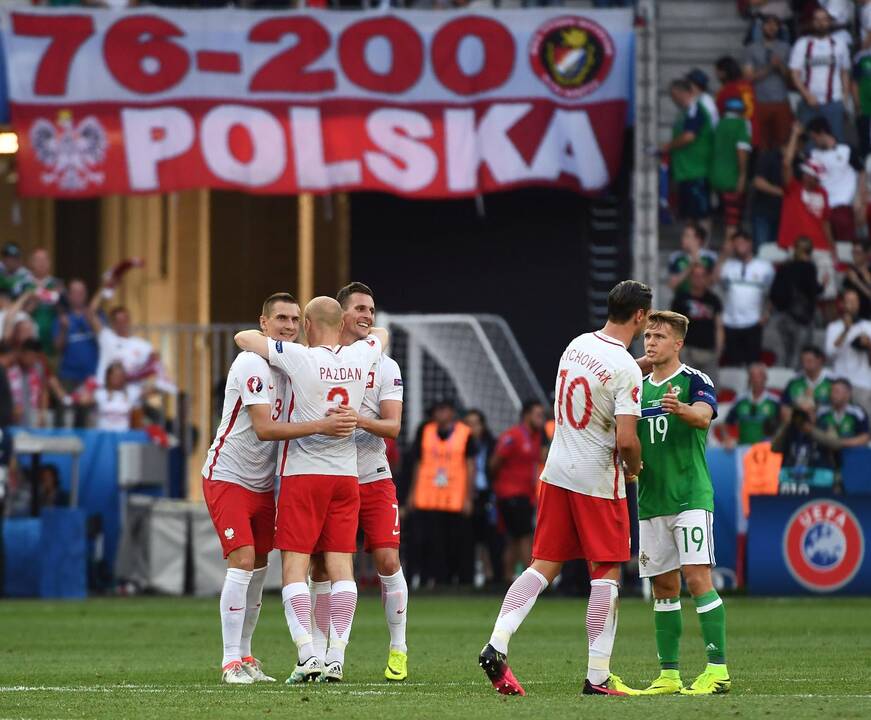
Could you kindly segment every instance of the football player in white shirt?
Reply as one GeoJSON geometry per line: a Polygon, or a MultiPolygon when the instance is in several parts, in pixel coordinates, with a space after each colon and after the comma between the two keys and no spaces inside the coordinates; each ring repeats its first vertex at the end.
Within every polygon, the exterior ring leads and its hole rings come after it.
{"type": "MultiPolygon", "coordinates": [[[[320,679],[336,682],[343,679],[344,652],[348,642],[357,600],[357,588],[352,576],[360,500],[355,438],[335,438],[316,435],[296,440],[287,447],[287,456],[278,500],[275,546],[282,551],[283,601],[288,626],[298,650],[298,664],[286,682],[290,684],[320,679]],[[314,650],[311,626],[311,599],[307,581],[311,555],[322,550],[327,574],[331,584],[329,645],[324,664],[314,650]]],[[[310,348],[268,339],[255,330],[236,334],[236,344],[269,360],[270,365],[287,373],[293,386],[291,418],[295,421],[309,421],[343,405],[359,412],[369,374],[379,359],[388,334],[375,328],[367,338],[342,347],[343,310],[336,300],[319,296],[306,305],[303,322],[310,348]]]]}
{"type": "MultiPolygon", "coordinates": [[[[364,549],[371,553],[381,584],[384,611],[390,636],[390,642],[385,677],[389,680],[404,680],[407,676],[406,628],[408,589],[399,558],[400,536],[399,505],[383,438],[397,439],[401,426],[403,388],[399,365],[391,358],[383,354],[370,372],[362,405],[357,420],[356,440],[360,498],[359,524],[364,534],[364,549]]],[[[367,337],[374,322],[375,308],[373,291],[365,284],[354,282],[342,288],[336,296],[345,313],[341,341],[344,346],[367,337]]],[[[313,558],[311,573],[311,599],[313,611],[313,633],[315,650],[322,658],[326,653],[331,586],[320,554],[313,558]]]]}
{"type": "Polygon", "coordinates": [[[561,571],[564,561],[586,558],[590,570],[591,591],[586,620],[589,650],[587,674],[583,694],[620,695],[637,694],[610,671],[610,658],[616,632],[620,563],[629,560],[630,532],[624,478],[636,479],[641,467],[641,451],[636,432],[640,411],[641,369],[626,349],[645,329],[653,292],[643,283],[629,280],[617,284],[608,295],[608,321],[601,331],[578,336],[568,345],[560,361],[555,390],[555,433],[543,474],[532,556],[534,561],[508,589],[488,644],[483,649],[478,661],[496,690],[506,695],[526,694],[507,663],[508,644],[540,594],[561,571]]]}
{"type": "MultiPolygon", "coordinates": [[[[350,438],[357,424],[353,414],[343,412],[301,423],[279,422],[290,414],[285,409],[286,375],[271,370],[263,358],[253,353],[243,352],[232,362],[225,387],[222,419],[203,467],[203,494],[228,563],[220,604],[223,644],[222,681],[233,684],[249,684],[256,681],[275,681],[263,673],[251,650],[251,640],[259,615],[268,554],[273,546],[275,507],[273,484],[276,466],[277,445],[272,441],[318,433],[350,438]]],[[[288,293],[275,293],[263,305],[260,326],[266,335],[286,343],[294,343],[299,331],[300,310],[296,300],[288,293]]]]}

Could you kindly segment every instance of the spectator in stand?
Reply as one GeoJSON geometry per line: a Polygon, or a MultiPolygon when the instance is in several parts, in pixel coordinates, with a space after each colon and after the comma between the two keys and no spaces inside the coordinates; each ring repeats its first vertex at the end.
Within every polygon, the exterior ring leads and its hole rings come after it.
{"type": "Polygon", "coordinates": [[[796,122],[793,127],[789,142],[783,157],[784,196],[777,243],[784,249],[791,249],[799,237],[809,237],[815,249],[832,252],[834,248],[829,220],[830,213],[828,195],[821,183],[821,179],[824,169],[822,165],[812,160],[806,160],[799,165],[800,179],[795,179],[793,167],[795,161],[797,148],[802,131],[802,126],[796,122]]]}
{"type": "Polygon", "coordinates": [[[673,252],[669,259],[669,286],[676,291],[689,291],[690,287],[689,277],[693,265],[701,265],[709,272],[713,271],[717,261],[717,254],[706,248],[707,232],[703,227],[696,223],[689,223],[684,226],[681,236],[681,250],[673,252]]]}
{"type": "Polygon", "coordinates": [[[734,57],[728,56],[722,56],[715,62],[715,71],[721,86],[716,97],[717,110],[721,118],[725,114],[727,101],[734,99],[740,100],[742,106],[741,111],[745,119],[752,121],[755,113],[755,97],[752,83],[745,78],[740,65],[734,57]]]}
{"type": "MultiPolygon", "coordinates": [[[[819,407],[817,417],[817,427],[829,435],[830,447],[837,451],[846,448],[867,446],[871,437],[869,430],[868,414],[864,408],[852,402],[852,383],[846,378],[836,378],[832,383],[830,405],[819,407]]],[[[840,466],[840,457],[837,457],[837,465],[840,466]]]]}
{"type": "Polygon", "coordinates": [[[748,367],[748,390],[737,397],[726,418],[728,434],[724,444],[731,449],[735,444],[750,445],[765,441],[773,435],[778,425],[779,402],[777,397],[767,389],[767,367],[762,363],[754,363],[748,367]]]}
{"type": "Polygon", "coordinates": [[[871,319],[871,249],[868,244],[854,243],[852,247],[852,256],[853,262],[846,269],[842,286],[842,290],[856,290],[860,301],[859,318],[864,319],[871,319]]]}
{"type": "Polygon", "coordinates": [[[793,11],[790,0],[749,0],[750,10],[753,19],[744,45],[760,41],[764,36],[764,24],[769,17],[773,17],[778,21],[779,29],[778,38],[784,42],[789,43],[792,35],[793,11]]]}
{"type": "Polygon", "coordinates": [[[745,78],[752,83],[756,102],[754,113],[754,143],[762,152],[778,149],[788,142],[793,116],[788,96],[790,77],[788,66],[790,50],[789,44],[780,39],[781,26],[777,15],[765,15],[762,24],[762,37],[745,48],[743,59],[743,70],[745,78]]]}
{"type": "Polygon", "coordinates": [[[660,149],[662,153],[670,155],[672,179],[678,184],[679,202],[679,213],[682,219],[708,223],[711,212],[709,176],[713,147],[713,124],[709,113],[693,93],[690,84],[684,80],[676,80],[671,83],[671,96],[679,111],[672,133],[672,140],[660,149]]]}
{"type": "Polygon", "coordinates": [[[827,434],[817,430],[815,423],[816,417],[816,406],[810,397],[801,397],[796,403],[793,411],[781,418],[781,423],[772,441],[772,450],[783,455],[782,465],[779,478],[780,492],[786,494],[805,492],[811,487],[829,489],[833,488],[835,477],[835,461],[834,452],[820,439],[827,439],[827,434]]]}
{"type": "Polygon", "coordinates": [[[686,364],[707,374],[711,378],[713,386],[718,388],[719,370],[719,359],[723,351],[725,337],[722,316],[723,307],[719,297],[710,290],[710,271],[700,264],[695,264],[690,267],[689,290],[677,290],[670,309],[687,317],[690,321],[682,351],[682,359],[686,364]]]}
{"type": "Polygon", "coordinates": [[[28,427],[41,427],[44,423],[45,412],[48,408],[50,371],[42,353],[41,345],[37,339],[31,338],[24,342],[17,354],[17,363],[8,368],[8,373],[15,411],[16,424],[28,427]]]}
{"type": "Polygon", "coordinates": [[[17,243],[9,242],[4,247],[2,253],[2,272],[0,272],[0,287],[7,289],[14,301],[25,290],[25,286],[33,282],[31,272],[24,266],[21,250],[17,243]]]}
{"type": "Polygon", "coordinates": [[[423,550],[420,554],[422,580],[426,585],[448,584],[455,580],[462,584],[472,584],[474,577],[474,544],[470,518],[473,511],[475,464],[477,448],[469,428],[457,420],[454,404],[449,401],[440,401],[433,407],[430,421],[423,423],[417,433],[412,452],[414,464],[408,502],[423,550]]]}
{"type": "Polygon", "coordinates": [[[770,262],[755,257],[752,240],[746,232],[739,230],[734,235],[732,240],[724,245],[722,262],[715,271],[715,278],[722,283],[724,307],[723,320],[725,331],[725,350],[721,363],[726,366],[744,366],[761,360],[763,327],[768,317],[767,298],[774,276],[774,269],[770,262]]]}
{"type": "Polygon", "coordinates": [[[799,237],[810,237],[814,248],[813,260],[817,268],[817,275],[824,287],[822,300],[833,300],[836,295],[835,270],[835,246],[832,235],[828,194],[821,182],[825,167],[814,159],[807,159],[799,165],[800,180],[796,180],[793,174],[795,154],[801,132],[801,124],[795,123],[784,157],[783,168],[785,186],[778,240],[778,245],[786,249],[792,248],[799,237]]]}
{"type": "Polygon", "coordinates": [[[102,387],[98,387],[92,391],[84,391],[81,398],[82,405],[94,407],[95,413],[94,427],[99,430],[115,432],[124,432],[139,424],[138,410],[139,402],[135,388],[129,386],[123,364],[117,360],[108,366],[102,387]]]}
{"type": "Polygon", "coordinates": [[[724,215],[726,241],[731,239],[734,233],[742,225],[750,153],[752,149],[749,122],[744,116],[744,105],[739,97],[730,97],[725,102],[721,119],[714,132],[713,162],[710,173],[711,188],[719,194],[724,215]]]}
{"type": "Polygon", "coordinates": [[[719,123],[719,114],[716,102],[712,95],[708,92],[709,84],[709,79],[707,74],[699,68],[694,68],[685,76],[685,80],[689,83],[694,100],[699,102],[707,112],[713,129],[719,123]]]}
{"type": "Polygon", "coordinates": [[[834,241],[853,242],[856,237],[856,218],[857,214],[864,223],[864,211],[866,203],[866,182],[863,161],[847,144],[838,142],[832,134],[828,121],[823,117],[817,117],[808,122],[807,129],[812,145],[811,159],[822,166],[823,170],[820,181],[827,194],[831,231],[834,241]]]}
{"type": "Polygon", "coordinates": [[[6,287],[0,286],[0,337],[9,339],[16,324],[24,322],[32,325],[31,316],[22,309],[26,303],[29,297],[25,296],[15,301],[12,300],[10,288],[6,287]]]}
{"type": "Polygon", "coordinates": [[[793,259],[780,265],[776,271],[770,294],[771,303],[775,311],[772,322],[780,338],[780,346],[781,352],[778,358],[780,364],[794,369],[798,367],[800,349],[811,343],[813,332],[813,323],[818,299],[824,287],[818,281],[816,267],[812,260],[813,245],[808,237],[800,237],[795,244],[793,259]]]}
{"type": "Polygon", "coordinates": [[[37,334],[45,353],[50,356],[54,355],[55,350],[53,338],[54,323],[57,317],[57,307],[63,288],[61,281],[51,275],[51,262],[48,252],[41,248],[36,250],[31,254],[30,267],[33,282],[25,284],[25,289],[34,291],[35,307],[30,311],[37,328],[37,334]]]}
{"type": "Polygon", "coordinates": [[[846,46],[849,52],[853,42],[853,38],[850,29],[851,29],[856,8],[854,0],[816,0],[817,4],[825,10],[831,19],[832,37],[846,46]]]}
{"type": "MultiPolygon", "coordinates": [[[[856,115],[856,124],[858,139],[858,149],[861,157],[867,157],[871,149],[871,35],[868,35],[862,43],[862,49],[853,57],[853,75],[852,90],[856,115]]],[[[865,6],[871,10],[871,3],[865,6]]]]}
{"type": "Polygon", "coordinates": [[[871,412],[871,320],[862,320],[859,316],[859,294],[854,290],[846,290],[841,295],[842,316],[828,325],[826,329],[826,354],[836,376],[849,378],[852,384],[854,401],[871,412]]]}
{"type": "Polygon", "coordinates": [[[471,409],[466,412],[463,422],[469,427],[477,449],[475,459],[475,492],[472,519],[475,547],[475,569],[474,584],[478,589],[487,582],[502,581],[501,559],[502,555],[501,540],[498,535],[496,524],[496,511],[494,503],[489,470],[489,461],[495,445],[495,440],[487,424],[486,418],[481,410],[471,409]]]}
{"type": "Polygon", "coordinates": [[[828,404],[830,399],[831,383],[831,377],[824,367],[825,355],[821,349],[811,344],[802,348],[800,359],[802,373],[788,382],[781,397],[781,416],[783,420],[788,420],[796,403],[802,400],[808,401],[814,406],[828,404]]]}
{"type": "Polygon", "coordinates": [[[754,246],[757,250],[764,244],[777,242],[784,194],[784,179],[783,174],[784,154],[780,148],[761,151],[756,160],[751,207],[751,221],[754,246]]]}
{"type": "Polygon", "coordinates": [[[517,576],[517,568],[525,569],[531,561],[534,510],[540,466],[543,460],[542,443],[546,417],[543,405],[536,400],[523,402],[519,423],[503,432],[499,438],[490,461],[490,468],[494,478],[493,488],[500,516],[508,537],[503,563],[504,581],[513,582],[517,576]]]}
{"type": "Polygon", "coordinates": [[[798,119],[803,124],[820,115],[828,120],[831,130],[839,142],[845,140],[844,123],[845,106],[844,102],[845,94],[850,88],[850,61],[848,47],[839,39],[832,36],[832,21],[826,9],[818,8],[813,12],[812,34],[798,39],[792,49],[789,64],[794,84],[802,98],[797,109],[798,119]]]}
{"type": "Polygon", "coordinates": [[[66,295],[66,303],[60,306],[61,310],[54,323],[53,334],[54,347],[60,356],[60,364],[58,372],[59,381],[68,392],[72,392],[96,373],[98,362],[98,346],[91,319],[89,315],[87,288],[83,280],[74,279],[70,281],[66,295]]]}

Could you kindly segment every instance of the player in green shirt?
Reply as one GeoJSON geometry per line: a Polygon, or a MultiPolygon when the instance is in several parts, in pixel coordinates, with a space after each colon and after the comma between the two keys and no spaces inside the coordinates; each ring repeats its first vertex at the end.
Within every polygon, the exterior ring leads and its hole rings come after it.
{"type": "Polygon", "coordinates": [[[661,668],[660,676],[645,690],[645,694],[683,694],[702,695],[728,692],[731,686],[725,658],[725,607],[712,583],[711,569],[715,564],[712,533],[713,517],[713,489],[705,455],[708,429],[717,412],[716,393],[708,376],[683,364],[679,357],[689,323],[684,315],[668,311],[657,311],[650,314],[644,337],[645,355],[652,362],[653,372],[643,379],[641,418],[638,426],[643,466],[638,479],[639,547],[639,575],[651,579],[655,601],[654,610],[657,649],[661,668]],[[680,597],[681,572],[694,599],[708,658],[707,668],[688,688],[684,688],[679,675],[679,647],[682,625],[680,597]]]}

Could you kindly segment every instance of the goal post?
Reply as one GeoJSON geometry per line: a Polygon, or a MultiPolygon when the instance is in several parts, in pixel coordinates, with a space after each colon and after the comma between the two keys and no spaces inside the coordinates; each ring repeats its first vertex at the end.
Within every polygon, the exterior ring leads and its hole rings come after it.
{"type": "Polygon", "coordinates": [[[426,415],[427,409],[436,401],[448,399],[464,409],[477,408],[484,413],[493,432],[497,434],[517,422],[518,414],[524,400],[535,399],[547,405],[547,398],[507,323],[500,316],[481,314],[388,314],[382,313],[380,319],[391,331],[391,354],[401,367],[405,386],[404,418],[402,439],[407,444],[426,415]]]}

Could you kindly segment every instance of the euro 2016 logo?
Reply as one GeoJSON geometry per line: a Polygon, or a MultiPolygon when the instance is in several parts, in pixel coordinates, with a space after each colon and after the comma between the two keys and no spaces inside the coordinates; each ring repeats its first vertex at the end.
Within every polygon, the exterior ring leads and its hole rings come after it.
{"type": "Polygon", "coordinates": [[[249,392],[254,393],[258,393],[262,391],[263,387],[263,383],[261,379],[257,376],[250,376],[247,381],[247,385],[249,392]]]}
{"type": "Polygon", "coordinates": [[[804,587],[814,592],[833,592],[847,585],[855,576],[862,564],[864,556],[864,540],[862,528],[853,514],[845,505],[833,500],[815,500],[803,504],[791,517],[784,532],[783,543],[783,552],[786,565],[793,578],[804,587]]]}

